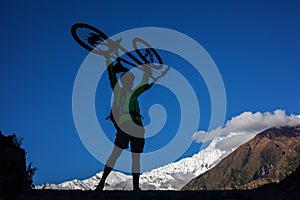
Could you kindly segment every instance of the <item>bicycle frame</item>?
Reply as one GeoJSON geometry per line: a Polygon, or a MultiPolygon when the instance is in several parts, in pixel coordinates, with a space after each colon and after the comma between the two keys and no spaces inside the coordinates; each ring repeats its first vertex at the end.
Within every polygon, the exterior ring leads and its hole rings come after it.
{"type": "Polygon", "coordinates": [[[128,51],[120,44],[122,40],[122,38],[119,39],[115,41],[109,38],[107,39],[100,44],[108,47],[108,50],[106,50],[106,54],[104,54],[105,57],[109,57],[108,56],[114,59],[118,59],[123,62],[127,64],[137,68],[143,71],[148,74],[153,79],[153,83],[157,81],[160,78],[165,75],[170,68],[171,67],[167,67],[167,69],[162,72],[158,77],[155,77],[146,70],[143,68],[146,66],[145,65],[150,68],[154,64],[149,63],[141,62],[138,58],[128,51]],[[136,64],[133,63],[121,57],[119,57],[119,50],[123,52],[124,54],[125,55],[132,59],[136,64]],[[144,67],[140,67],[143,66],[145,66],[144,67]]]}
{"type": "Polygon", "coordinates": [[[165,75],[170,68],[171,67],[163,68],[163,64],[162,60],[157,52],[145,41],[139,38],[133,38],[132,43],[133,47],[137,55],[135,55],[125,49],[121,44],[122,38],[115,40],[115,41],[107,37],[108,36],[98,29],[90,25],[82,23],[75,23],[71,28],[71,33],[76,42],[80,45],[87,50],[96,54],[105,56],[107,58],[112,58],[112,60],[117,60],[118,62],[122,62],[132,67],[135,67],[143,71],[148,74],[153,80],[154,83],[161,77],[165,75]],[[137,45],[139,43],[143,45],[142,49],[145,49],[145,52],[141,52],[137,45]],[[119,51],[122,51],[127,58],[119,57],[119,51]],[[102,48],[105,47],[105,49],[102,48]]]}
{"type": "Polygon", "coordinates": [[[136,67],[143,70],[139,65],[142,65],[147,64],[140,61],[140,60],[131,53],[128,51],[120,44],[122,40],[122,38],[121,38],[118,40],[114,41],[110,39],[108,39],[102,42],[101,44],[107,46],[108,48],[107,52],[105,56],[107,57],[108,55],[107,54],[109,54],[109,56],[115,59],[117,59],[117,58],[121,61],[130,65],[133,67],[136,67]],[[119,50],[120,50],[126,55],[134,61],[135,61],[136,64],[134,64],[131,62],[123,58],[119,57],[119,50]],[[115,56],[112,55],[115,54],[115,56]]]}

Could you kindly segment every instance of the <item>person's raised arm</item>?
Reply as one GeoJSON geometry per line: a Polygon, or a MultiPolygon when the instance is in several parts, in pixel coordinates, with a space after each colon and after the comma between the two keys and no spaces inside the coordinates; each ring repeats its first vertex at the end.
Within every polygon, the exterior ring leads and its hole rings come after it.
{"type": "Polygon", "coordinates": [[[114,89],[114,88],[118,82],[118,80],[116,74],[113,70],[113,66],[114,66],[112,62],[109,58],[106,58],[106,64],[109,77],[111,88],[114,89]]]}
{"type": "Polygon", "coordinates": [[[149,67],[147,71],[147,68],[143,74],[143,75],[142,79],[140,83],[136,88],[134,92],[136,96],[139,96],[140,95],[145,91],[149,89],[153,86],[153,84],[149,84],[149,82],[150,74],[152,73],[150,68],[149,67]]]}

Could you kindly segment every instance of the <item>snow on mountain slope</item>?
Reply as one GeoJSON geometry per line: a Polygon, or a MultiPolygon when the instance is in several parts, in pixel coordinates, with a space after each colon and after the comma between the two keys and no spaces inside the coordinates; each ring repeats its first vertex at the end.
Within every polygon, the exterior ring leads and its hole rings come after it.
{"type": "MultiPolygon", "coordinates": [[[[219,162],[226,156],[234,150],[222,151],[216,147],[217,142],[218,144],[219,139],[214,139],[209,146],[191,157],[182,159],[182,160],[154,169],[148,172],[143,173],[140,178],[140,185],[141,189],[146,190],[179,190],[187,183],[192,179],[198,176],[214,166],[219,162]]],[[[60,189],[87,190],[93,190],[100,180],[102,175],[102,171],[94,176],[88,179],[84,180],[75,180],[69,181],[59,184],[47,184],[40,186],[36,186],[36,189],[60,189]]],[[[113,171],[109,176],[106,182],[105,190],[132,190],[132,178],[130,175],[126,175],[122,173],[113,171]]]]}

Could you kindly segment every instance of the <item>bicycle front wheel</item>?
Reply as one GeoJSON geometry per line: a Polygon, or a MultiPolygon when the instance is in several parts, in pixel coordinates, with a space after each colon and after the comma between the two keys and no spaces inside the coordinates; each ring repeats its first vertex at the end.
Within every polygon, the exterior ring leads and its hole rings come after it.
{"type": "Polygon", "coordinates": [[[102,43],[104,41],[109,38],[103,33],[103,32],[92,26],[87,24],[81,23],[75,23],[71,28],[71,33],[76,42],[81,45],[81,46],[87,50],[100,55],[106,54],[107,49],[108,50],[107,46],[102,43]]]}
{"type": "Polygon", "coordinates": [[[155,49],[150,46],[147,42],[139,38],[135,38],[134,40],[133,38],[132,44],[136,52],[139,56],[146,64],[148,63],[152,63],[152,67],[157,70],[161,69],[163,66],[163,62],[161,58],[155,49]]]}

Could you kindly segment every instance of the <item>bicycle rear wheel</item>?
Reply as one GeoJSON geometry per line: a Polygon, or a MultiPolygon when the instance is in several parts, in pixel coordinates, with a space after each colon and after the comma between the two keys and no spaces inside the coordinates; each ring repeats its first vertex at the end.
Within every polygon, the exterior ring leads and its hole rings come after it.
{"type": "Polygon", "coordinates": [[[84,48],[89,51],[91,51],[94,53],[102,55],[105,54],[108,47],[102,44],[101,43],[107,39],[109,38],[103,33],[103,32],[92,26],[87,24],[81,23],[75,23],[71,28],[71,33],[76,42],[79,44],[84,48]]]}
{"type": "Polygon", "coordinates": [[[134,48],[136,52],[142,60],[146,63],[151,63],[153,68],[157,70],[161,69],[163,66],[163,62],[161,58],[155,49],[150,46],[147,42],[139,38],[135,38],[132,42],[134,48]]]}

